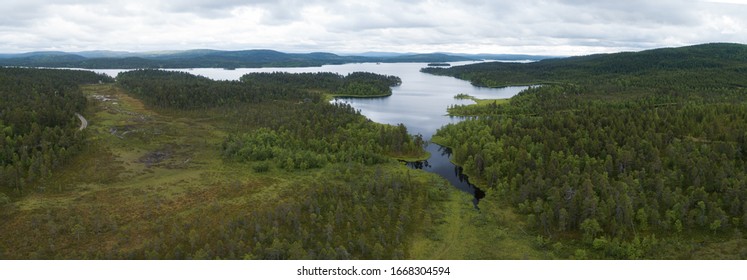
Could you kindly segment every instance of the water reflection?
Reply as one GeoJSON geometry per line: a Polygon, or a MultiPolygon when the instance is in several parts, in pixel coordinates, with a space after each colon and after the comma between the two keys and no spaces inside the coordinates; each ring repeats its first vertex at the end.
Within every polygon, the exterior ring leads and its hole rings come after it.
{"type": "Polygon", "coordinates": [[[436,144],[429,144],[426,149],[431,151],[431,156],[429,160],[409,162],[404,162],[408,167],[427,171],[439,174],[446,179],[453,185],[459,189],[472,195],[474,208],[479,210],[478,204],[480,200],[485,197],[485,192],[470,182],[468,175],[463,173],[463,168],[453,164],[448,160],[452,152],[450,148],[441,146],[436,144]],[[438,162],[438,164],[432,165],[430,161],[438,162]],[[447,162],[443,162],[445,158],[447,162]],[[451,172],[447,172],[449,168],[451,172]],[[435,154],[433,148],[435,147],[435,154]]]}

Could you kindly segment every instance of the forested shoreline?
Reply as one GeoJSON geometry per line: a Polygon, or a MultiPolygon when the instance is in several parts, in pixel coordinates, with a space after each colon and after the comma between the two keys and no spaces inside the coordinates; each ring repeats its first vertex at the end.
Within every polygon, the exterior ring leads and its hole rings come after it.
{"type": "MultiPolygon", "coordinates": [[[[411,137],[403,125],[395,126],[375,124],[368,121],[348,104],[322,102],[326,93],[365,97],[391,94],[391,87],[401,83],[398,77],[359,72],[346,76],[330,73],[256,73],[244,75],[240,81],[215,81],[186,73],[157,70],[139,70],[122,73],[117,78],[118,84],[134,93],[148,104],[156,107],[178,109],[206,109],[216,107],[232,108],[229,114],[233,124],[244,127],[253,132],[239,131],[230,135],[222,145],[223,156],[240,161],[264,161],[272,159],[280,162],[275,165],[290,170],[322,167],[330,162],[352,161],[371,164],[386,162],[386,155],[397,157],[419,157],[424,154],[423,147],[425,143],[420,135],[411,137]]],[[[266,163],[262,163],[258,170],[266,169],[266,163]]]]}
{"type": "Polygon", "coordinates": [[[425,157],[423,136],[409,134],[405,126],[373,123],[350,105],[328,102],[329,96],[383,97],[402,82],[397,77],[358,72],[349,75],[270,73],[247,74],[238,81],[217,81],[183,72],[145,69],[123,72],[115,79],[85,71],[0,67],[0,220],[0,259],[402,259],[435,256],[439,258],[487,258],[492,257],[570,259],[747,259],[747,79],[747,46],[735,44],[708,44],[689,47],[555,59],[526,64],[486,63],[446,68],[424,68],[422,72],[459,77],[480,86],[533,85],[510,100],[449,107],[449,114],[470,117],[441,128],[431,141],[451,148],[453,161],[462,166],[471,181],[487,191],[478,211],[471,208],[470,197],[457,191],[437,175],[407,168],[395,159],[425,157]],[[81,131],[75,113],[83,113],[90,121],[88,129],[81,131]],[[470,248],[458,248],[452,242],[470,244],[470,248]]]}
{"type": "MultiPolygon", "coordinates": [[[[14,202],[4,198],[0,217],[9,222],[0,225],[0,230],[11,234],[0,242],[0,258],[28,259],[408,259],[413,236],[423,232],[438,211],[425,212],[450,195],[445,186],[437,187],[432,176],[410,171],[393,158],[424,156],[422,135],[411,136],[403,125],[395,126],[372,123],[349,105],[328,103],[325,94],[376,95],[390,93],[389,87],[400,83],[399,78],[358,72],[345,77],[330,73],[304,74],[273,73],[266,77],[246,77],[240,81],[217,81],[181,72],[157,70],[138,70],[121,73],[114,84],[111,78],[81,71],[28,69],[9,69],[2,75],[9,101],[22,102],[48,110],[43,114],[36,108],[13,109],[10,103],[3,103],[3,130],[20,134],[13,141],[42,141],[55,138],[32,138],[36,120],[53,122],[52,132],[63,132],[58,144],[29,148],[35,156],[13,156],[23,160],[10,162],[12,170],[29,170],[19,185],[3,185],[2,192],[18,192],[14,202]],[[66,157],[51,157],[62,165],[63,172],[36,173],[37,163],[60,149],[66,157]],[[75,112],[91,112],[91,127],[81,132],[75,112]],[[65,187],[43,190],[43,178],[65,187]],[[86,95],[77,86],[82,83],[95,84],[86,87],[86,95]],[[45,93],[46,100],[27,91],[45,93]],[[37,80],[50,75],[49,83],[37,80]],[[27,114],[14,120],[19,111],[27,114]],[[66,168],[65,160],[75,162],[66,168]]],[[[3,149],[12,151],[13,146],[3,145],[3,149]]]]}
{"type": "MultiPolygon", "coordinates": [[[[464,167],[465,171],[490,189],[494,196],[512,204],[526,219],[539,236],[546,239],[542,244],[571,244],[575,251],[556,249],[556,253],[579,257],[606,258],[690,258],[689,252],[705,243],[744,239],[742,232],[747,228],[747,178],[745,162],[747,158],[747,75],[747,46],[715,44],[683,48],[563,59],[521,65],[496,63],[423,70],[468,79],[474,83],[488,86],[518,83],[546,85],[531,88],[510,99],[507,103],[487,106],[457,106],[449,112],[478,117],[442,127],[434,139],[454,150],[453,160],[464,167]]],[[[745,258],[747,252],[737,250],[731,257],[745,258]]]]}
{"type": "Polygon", "coordinates": [[[392,94],[391,87],[398,86],[402,83],[401,79],[395,76],[387,76],[364,72],[355,72],[345,76],[339,74],[326,72],[320,73],[286,73],[282,72],[266,73],[247,73],[239,79],[243,82],[254,85],[269,85],[281,83],[283,86],[301,89],[322,91],[333,96],[346,97],[384,97],[392,94]]]}

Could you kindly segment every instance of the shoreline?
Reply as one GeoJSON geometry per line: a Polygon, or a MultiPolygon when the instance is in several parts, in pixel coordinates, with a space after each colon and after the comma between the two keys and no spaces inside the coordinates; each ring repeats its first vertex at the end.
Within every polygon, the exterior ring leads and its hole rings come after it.
{"type": "Polygon", "coordinates": [[[472,117],[478,115],[471,115],[454,113],[453,110],[454,108],[465,107],[479,107],[490,106],[493,104],[498,105],[502,105],[506,104],[510,102],[511,98],[486,99],[480,99],[470,95],[459,95],[455,96],[455,99],[460,100],[472,100],[476,104],[458,105],[453,106],[455,107],[447,108],[447,116],[454,117],[472,117]]]}
{"type": "Polygon", "coordinates": [[[470,173],[465,170],[461,164],[457,163],[453,160],[454,149],[451,146],[443,144],[444,138],[435,135],[430,139],[431,143],[453,150],[451,154],[448,158],[450,163],[462,169],[462,174],[466,175],[469,179],[469,183],[470,183],[481,190],[485,191],[489,189],[489,187],[483,179],[476,175],[470,173]]]}

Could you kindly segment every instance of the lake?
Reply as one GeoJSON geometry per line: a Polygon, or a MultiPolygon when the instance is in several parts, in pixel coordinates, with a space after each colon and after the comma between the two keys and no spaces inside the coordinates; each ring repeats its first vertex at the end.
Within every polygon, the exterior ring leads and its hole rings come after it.
{"type": "MultiPolygon", "coordinates": [[[[454,100],[455,94],[464,93],[481,99],[494,98],[510,98],[528,87],[485,88],[472,86],[469,82],[450,77],[432,75],[419,72],[421,68],[426,67],[427,63],[362,63],[358,64],[327,65],[318,67],[276,68],[244,68],[232,70],[213,68],[183,69],[174,69],[218,80],[237,80],[246,73],[261,72],[332,72],[344,75],[360,71],[401,77],[402,85],[392,88],[393,93],[390,97],[374,98],[340,98],[332,102],[345,102],[360,110],[363,115],[376,122],[395,125],[401,123],[405,125],[411,134],[420,134],[428,141],[436,131],[445,124],[459,122],[462,118],[446,116],[448,106],[458,104],[473,104],[471,100],[454,100]]],[[[460,190],[472,194],[475,198],[474,203],[475,207],[484,193],[468,182],[467,176],[463,175],[460,168],[449,161],[450,150],[435,144],[430,144],[425,148],[431,155],[427,161],[407,164],[408,166],[439,174],[460,190]]],[[[115,76],[123,70],[95,70],[94,71],[115,76]]],[[[453,66],[473,63],[471,62],[451,63],[453,66]]]]}

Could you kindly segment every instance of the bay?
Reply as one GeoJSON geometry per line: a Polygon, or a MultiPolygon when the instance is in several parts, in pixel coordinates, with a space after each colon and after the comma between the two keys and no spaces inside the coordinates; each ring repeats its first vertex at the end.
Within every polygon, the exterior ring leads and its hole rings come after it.
{"type": "MultiPolygon", "coordinates": [[[[355,72],[370,72],[385,75],[393,75],[401,78],[403,84],[392,88],[392,96],[377,98],[339,98],[331,102],[343,102],[351,105],[373,121],[390,125],[404,124],[411,134],[421,134],[425,140],[429,140],[438,129],[446,124],[459,122],[464,118],[447,116],[447,108],[452,105],[473,104],[472,100],[454,99],[455,95],[462,93],[482,99],[491,99],[510,98],[528,87],[523,86],[499,88],[488,88],[472,86],[469,82],[451,77],[433,75],[419,72],[427,63],[358,63],[354,64],[328,65],[317,67],[271,68],[241,68],[232,70],[216,68],[172,69],[166,70],[183,71],[217,80],[238,80],[243,74],[261,72],[284,72],[295,73],[318,72],[331,72],[345,75],[355,72]]],[[[406,163],[411,167],[435,173],[445,178],[455,187],[474,196],[473,204],[476,208],[484,193],[469,182],[468,177],[461,172],[461,167],[449,162],[450,149],[431,143],[425,146],[430,155],[427,161],[406,163]]],[[[114,77],[119,73],[127,70],[118,69],[94,70],[114,77]]],[[[451,65],[463,65],[474,62],[458,62],[451,65]]]]}

